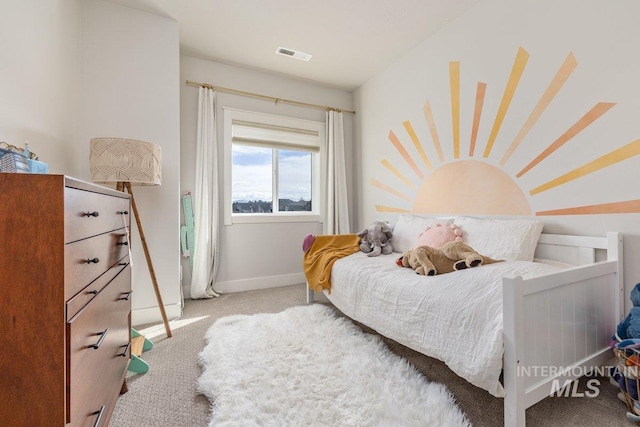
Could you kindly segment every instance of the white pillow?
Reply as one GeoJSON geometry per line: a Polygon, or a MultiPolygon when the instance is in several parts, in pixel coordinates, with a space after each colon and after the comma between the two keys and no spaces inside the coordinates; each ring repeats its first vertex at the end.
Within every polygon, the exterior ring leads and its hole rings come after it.
{"type": "Polygon", "coordinates": [[[482,255],[497,259],[508,261],[533,261],[536,247],[544,225],[542,221],[531,219],[497,219],[465,217],[456,217],[454,223],[462,229],[464,236],[464,242],[482,255]]]}
{"type": "Polygon", "coordinates": [[[451,224],[453,221],[436,220],[436,218],[410,214],[401,214],[393,230],[393,237],[391,241],[394,252],[402,253],[414,247],[418,237],[426,228],[432,226],[437,222],[444,224],[451,224]]]}

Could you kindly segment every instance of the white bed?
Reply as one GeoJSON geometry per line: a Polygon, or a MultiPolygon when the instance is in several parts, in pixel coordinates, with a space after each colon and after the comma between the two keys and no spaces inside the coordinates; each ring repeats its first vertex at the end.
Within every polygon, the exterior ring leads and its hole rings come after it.
{"type": "Polygon", "coordinates": [[[395,264],[396,254],[368,257],[360,252],[336,261],[331,272],[331,292],[326,294],[330,301],[346,315],[417,351],[444,361],[457,374],[494,395],[505,398],[505,426],[525,426],[525,410],[549,395],[554,379],[564,385],[565,381],[576,379],[588,368],[602,365],[613,356],[608,344],[611,335],[623,315],[622,234],[613,232],[604,237],[591,237],[541,234],[534,255],[545,262],[509,261],[432,277],[419,276],[412,270],[399,267],[395,264]],[[502,385],[499,380],[502,371],[504,376],[502,385]]]}

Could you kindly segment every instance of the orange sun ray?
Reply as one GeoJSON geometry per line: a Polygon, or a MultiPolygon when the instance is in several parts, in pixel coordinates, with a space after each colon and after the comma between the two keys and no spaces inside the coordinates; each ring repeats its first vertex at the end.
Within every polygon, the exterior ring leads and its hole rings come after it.
{"type": "Polygon", "coordinates": [[[564,133],[546,149],[542,152],[531,162],[516,175],[519,179],[522,176],[555,151],[580,132],[599,118],[616,104],[614,103],[605,103],[601,102],[597,104],[564,133]]]}
{"type": "Polygon", "coordinates": [[[469,155],[471,157],[473,157],[474,153],[479,125],[481,117],[486,89],[487,84],[482,82],[478,82],[477,87],[474,113],[472,129],[470,142],[469,155]]]}
{"type": "Polygon", "coordinates": [[[404,200],[411,202],[411,197],[404,194],[372,178],[371,177],[370,181],[373,186],[378,188],[404,200]]]}
{"type": "Polygon", "coordinates": [[[416,186],[406,177],[396,168],[392,165],[391,166],[390,162],[385,159],[381,161],[382,165],[385,167],[409,187],[416,190],[416,186]]]}
{"type": "Polygon", "coordinates": [[[409,213],[412,212],[408,209],[393,207],[381,205],[375,205],[376,211],[381,212],[386,212],[405,213],[409,213]]]}
{"type": "Polygon", "coordinates": [[[450,84],[451,107],[452,121],[452,130],[453,140],[454,158],[459,159],[460,133],[460,62],[449,62],[450,84]]]}
{"type": "Polygon", "coordinates": [[[608,214],[631,213],[636,213],[640,212],[640,200],[631,200],[627,201],[608,203],[584,206],[535,212],[539,216],[558,215],[569,215],[592,214],[608,214]]]}
{"type": "Polygon", "coordinates": [[[499,164],[504,165],[522,141],[526,136],[566,82],[571,74],[577,66],[577,61],[571,52],[567,57],[543,94],[504,155],[499,164]]]}
{"type": "Polygon", "coordinates": [[[503,122],[520,80],[523,73],[529,57],[529,53],[521,47],[519,47],[510,75],[509,79],[505,88],[501,102],[484,152],[484,158],[488,158],[493,147],[495,140],[503,122]]]}
{"type": "Polygon", "coordinates": [[[441,146],[438,134],[437,129],[429,101],[426,101],[424,108],[424,115],[428,125],[433,141],[436,150],[439,158],[442,163],[444,160],[443,152],[441,146]]]}
{"type": "Polygon", "coordinates": [[[534,195],[558,186],[609,166],[634,156],[640,154],[640,138],[630,143],[601,157],[578,168],[572,171],[531,190],[529,194],[534,195]]]}
{"type": "Polygon", "coordinates": [[[422,145],[419,140],[409,120],[402,123],[413,142],[425,165],[429,170],[433,168],[427,156],[422,145]]]}
{"type": "Polygon", "coordinates": [[[407,163],[413,170],[419,179],[423,180],[424,176],[423,174],[418,167],[404,147],[395,134],[391,130],[389,134],[389,139],[407,163]]]}

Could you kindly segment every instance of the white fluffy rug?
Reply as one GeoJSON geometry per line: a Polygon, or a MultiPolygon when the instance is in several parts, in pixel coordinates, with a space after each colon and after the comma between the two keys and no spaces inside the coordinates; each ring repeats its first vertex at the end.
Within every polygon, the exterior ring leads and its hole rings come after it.
{"type": "Polygon", "coordinates": [[[296,426],[421,426],[471,426],[444,385],[429,382],[406,361],[391,352],[377,336],[364,333],[347,319],[336,316],[330,307],[316,304],[291,308],[276,314],[237,315],[221,318],[212,325],[206,335],[207,345],[199,355],[203,371],[198,383],[198,391],[207,396],[212,403],[210,426],[296,426]]]}

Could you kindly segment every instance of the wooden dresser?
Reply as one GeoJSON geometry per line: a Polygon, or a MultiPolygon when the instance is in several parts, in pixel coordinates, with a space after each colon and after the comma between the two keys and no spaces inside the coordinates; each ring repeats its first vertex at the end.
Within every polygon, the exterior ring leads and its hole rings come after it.
{"type": "Polygon", "coordinates": [[[127,194],[60,175],[10,174],[0,172],[0,424],[11,426],[106,426],[124,382],[130,358],[131,275],[129,266],[127,230],[130,224],[130,200],[127,194]]]}

